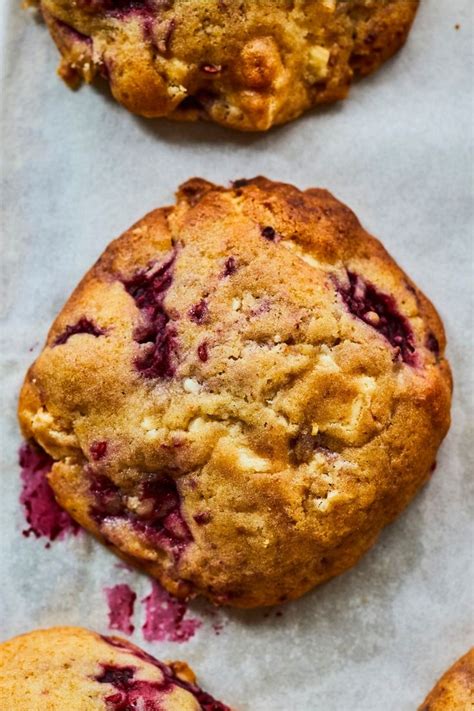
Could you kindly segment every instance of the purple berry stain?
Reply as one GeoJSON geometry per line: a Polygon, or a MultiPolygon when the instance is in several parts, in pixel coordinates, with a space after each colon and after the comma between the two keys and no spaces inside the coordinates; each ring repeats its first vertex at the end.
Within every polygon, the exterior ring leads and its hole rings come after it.
{"type": "Polygon", "coordinates": [[[159,641],[185,642],[192,638],[201,624],[199,620],[192,618],[185,618],[187,607],[184,601],[174,598],[154,580],[150,594],[142,600],[145,605],[146,619],[142,629],[144,637],[148,642],[159,641]]]}
{"type": "Polygon", "coordinates": [[[101,674],[95,678],[100,683],[107,683],[112,685],[119,689],[125,689],[130,686],[130,682],[133,678],[136,670],[135,667],[117,667],[110,665],[103,665],[103,670],[101,674]]]}
{"type": "Polygon", "coordinates": [[[117,630],[129,635],[133,633],[134,627],[131,621],[133,614],[136,597],[136,593],[126,584],[119,584],[112,587],[104,589],[109,609],[108,615],[109,619],[109,629],[117,630]]]}
{"type": "Polygon", "coordinates": [[[130,522],[136,532],[142,534],[158,547],[166,550],[178,561],[186,547],[194,540],[190,530],[181,512],[181,502],[176,483],[171,477],[165,474],[156,475],[141,485],[137,496],[142,504],[140,514],[129,510],[126,505],[126,498],[123,492],[107,476],[97,474],[89,470],[91,478],[90,489],[94,502],[91,508],[91,515],[100,526],[106,521],[114,519],[119,519],[130,522]]]}
{"type": "Polygon", "coordinates": [[[140,524],[150,527],[156,532],[157,543],[165,548],[174,552],[178,558],[188,544],[192,542],[193,538],[188,526],[181,512],[181,502],[176,483],[170,476],[162,474],[153,478],[144,484],[142,488],[142,496],[149,504],[149,512],[147,516],[142,516],[140,524]]]}
{"type": "Polygon", "coordinates": [[[91,444],[90,449],[90,455],[94,461],[98,461],[104,458],[107,452],[107,441],[96,441],[91,444]]]}
{"type": "Polygon", "coordinates": [[[21,468],[22,491],[20,497],[20,503],[22,504],[29,527],[22,533],[27,538],[31,533],[38,538],[43,537],[47,538],[51,541],[64,539],[67,535],[77,535],[80,529],[79,525],[59,505],[56,500],[52,489],[47,479],[47,475],[52,468],[53,460],[46,452],[36,445],[26,443],[20,448],[19,461],[21,468]]]}
{"type": "Polygon", "coordinates": [[[427,337],[426,342],[426,347],[438,358],[440,354],[440,348],[438,340],[432,332],[430,332],[427,337]]]}
{"type": "Polygon", "coordinates": [[[203,362],[207,362],[209,356],[207,342],[205,341],[199,345],[197,351],[199,359],[203,362]]]}
{"type": "Polygon", "coordinates": [[[117,691],[106,696],[107,711],[130,711],[135,708],[144,711],[158,711],[163,708],[160,703],[171,688],[167,678],[157,681],[135,680],[136,667],[129,666],[125,667],[118,667],[108,664],[102,666],[102,673],[96,676],[96,681],[101,684],[109,684],[117,691]]]}
{"type": "Polygon", "coordinates": [[[97,326],[89,319],[83,316],[79,321],[72,325],[68,325],[60,335],[54,340],[53,346],[57,346],[65,344],[72,336],[80,334],[88,334],[97,337],[104,335],[105,331],[97,326]]]}
{"type": "Polygon", "coordinates": [[[107,704],[107,711],[131,711],[135,709],[142,711],[161,711],[160,701],[165,700],[167,695],[175,689],[180,688],[185,690],[199,702],[202,711],[230,711],[229,707],[214,699],[195,684],[184,680],[178,677],[171,667],[159,661],[147,653],[132,645],[128,645],[124,640],[118,640],[108,637],[101,637],[105,642],[139,660],[138,666],[125,666],[121,667],[108,664],[101,664],[102,670],[95,678],[98,683],[111,685],[116,691],[105,697],[107,704]],[[161,671],[161,679],[150,681],[134,678],[138,670],[143,675],[143,667],[144,663],[152,665],[161,671]]]}
{"type": "Polygon", "coordinates": [[[203,298],[202,300],[190,308],[189,316],[192,321],[197,324],[202,324],[206,320],[208,313],[208,307],[206,302],[203,298]]]}
{"type": "Polygon", "coordinates": [[[125,511],[121,489],[115,485],[111,479],[104,475],[99,475],[91,472],[89,467],[88,471],[91,475],[90,492],[94,499],[94,504],[91,509],[91,514],[94,519],[99,524],[106,519],[118,516],[123,518],[125,511]]]}
{"type": "Polygon", "coordinates": [[[176,368],[177,345],[175,328],[170,324],[170,318],[164,304],[166,294],[172,283],[173,278],[172,274],[176,255],[174,254],[161,264],[152,264],[148,268],[138,271],[131,279],[123,281],[125,289],[132,297],[142,316],[142,324],[134,330],[134,340],[144,347],[135,361],[136,368],[145,378],[170,378],[174,375],[176,368]]]}
{"type": "Polygon", "coordinates": [[[151,11],[153,7],[152,0],[77,0],[77,5],[90,11],[101,12],[118,12],[126,14],[130,12],[151,11]]]}
{"type": "Polygon", "coordinates": [[[360,275],[347,271],[348,283],[344,284],[338,283],[337,288],[347,308],[352,314],[377,331],[397,350],[397,357],[409,365],[416,365],[417,359],[415,351],[414,336],[408,319],[399,312],[395,299],[391,295],[378,291],[375,286],[364,280],[360,275]]]}
{"type": "Polygon", "coordinates": [[[232,256],[226,260],[224,267],[224,276],[230,276],[236,272],[237,270],[237,266],[235,258],[232,256]]]}

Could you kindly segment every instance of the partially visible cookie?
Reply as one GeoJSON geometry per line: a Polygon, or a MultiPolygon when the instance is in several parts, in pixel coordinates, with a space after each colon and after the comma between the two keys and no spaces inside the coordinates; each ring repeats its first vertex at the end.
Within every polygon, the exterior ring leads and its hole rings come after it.
{"type": "Polygon", "coordinates": [[[133,709],[140,711],[231,711],[227,706],[215,700],[196,685],[193,672],[182,662],[164,664],[137,647],[118,637],[105,637],[85,629],[72,627],[59,627],[32,632],[16,637],[0,645],[0,708],[10,711],[125,711],[133,709]]]}
{"type": "Polygon", "coordinates": [[[171,118],[193,120],[203,117],[239,130],[264,130],[295,118],[309,107],[345,98],[354,77],[370,74],[404,44],[420,0],[300,0],[290,3],[285,0],[68,0],[33,0],[41,7],[52,36],[62,55],[59,73],[72,88],[99,75],[108,80],[114,97],[132,112],[149,117],[167,116],[171,118]]]}
{"type": "Polygon", "coordinates": [[[420,707],[418,711],[472,711],[474,707],[474,648],[471,648],[468,652],[453,665],[439,680],[433,689],[420,707]]]}

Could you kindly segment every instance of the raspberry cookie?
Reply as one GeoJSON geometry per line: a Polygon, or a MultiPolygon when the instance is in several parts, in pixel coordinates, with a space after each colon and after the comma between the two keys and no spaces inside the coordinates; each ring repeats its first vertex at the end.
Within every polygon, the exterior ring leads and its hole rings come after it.
{"type": "Polygon", "coordinates": [[[419,711],[471,711],[474,707],[474,647],[467,654],[460,659],[442,676],[419,709],[419,711]]]}
{"type": "Polygon", "coordinates": [[[50,455],[49,481],[60,504],[81,524],[122,555],[140,564],[175,595],[202,594],[217,602],[246,607],[275,604],[297,596],[352,566],[375,541],[381,529],[405,507],[433,470],[437,450],[449,426],[451,380],[442,325],[432,305],[393,261],[378,241],[366,233],[353,213],[323,189],[303,191],[259,177],[224,189],[195,178],[181,187],[176,206],[151,212],[109,247],[79,285],[52,326],[44,349],[26,377],[18,405],[23,435],[50,455]]]}
{"type": "Polygon", "coordinates": [[[114,97],[132,112],[148,117],[166,116],[189,120],[204,118],[241,130],[264,130],[295,118],[310,107],[345,97],[354,78],[368,74],[377,68],[404,44],[420,0],[300,0],[290,3],[284,0],[121,0],[29,0],[39,5],[62,57],[59,73],[71,87],[100,75],[108,81],[114,97]]]}
{"type": "Polygon", "coordinates": [[[104,637],[84,629],[71,627],[57,627],[22,635],[0,645],[0,707],[12,711],[123,711],[134,709],[145,711],[231,711],[227,706],[215,700],[196,685],[194,673],[182,662],[164,664],[137,647],[118,637],[104,637]]]}

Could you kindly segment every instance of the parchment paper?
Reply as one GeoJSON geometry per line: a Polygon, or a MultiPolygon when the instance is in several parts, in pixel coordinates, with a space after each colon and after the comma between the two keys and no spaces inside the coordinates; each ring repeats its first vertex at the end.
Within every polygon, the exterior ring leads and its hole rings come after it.
{"type": "MultiPolygon", "coordinates": [[[[472,206],[470,195],[472,172],[472,61],[470,30],[473,0],[423,0],[408,47],[378,73],[354,88],[348,101],[313,113],[263,136],[241,135],[210,125],[185,125],[134,118],[99,91],[87,87],[74,95],[54,76],[58,56],[43,26],[19,8],[19,0],[3,1],[2,6],[3,260],[1,358],[3,398],[2,402],[1,557],[1,639],[42,625],[77,624],[108,631],[103,586],[128,581],[142,598],[151,587],[147,577],[117,569],[115,558],[86,535],[44,547],[44,541],[21,537],[24,520],[18,503],[19,487],[17,452],[20,440],[15,413],[17,395],[25,370],[37,354],[52,319],[76,283],[109,242],[149,209],[171,202],[178,183],[196,174],[218,182],[261,174],[305,187],[325,186],[354,209],[366,227],[377,236],[437,306],[446,324],[455,383],[452,429],[440,453],[434,477],[401,518],[383,533],[377,546],[351,571],[283,609],[283,615],[224,611],[225,627],[217,637],[208,621],[187,644],[145,644],[139,626],[133,640],[162,658],[185,658],[196,669],[205,688],[242,711],[414,711],[441,672],[472,644],[473,569],[471,512],[472,432],[472,206]]],[[[199,617],[203,607],[197,604],[190,612],[199,617]]]]}

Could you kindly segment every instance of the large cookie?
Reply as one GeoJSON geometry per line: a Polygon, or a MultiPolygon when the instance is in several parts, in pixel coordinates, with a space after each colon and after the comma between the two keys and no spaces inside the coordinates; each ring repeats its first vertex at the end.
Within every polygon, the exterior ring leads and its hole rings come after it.
{"type": "Polygon", "coordinates": [[[62,55],[60,73],[71,86],[92,81],[97,74],[106,78],[116,99],[134,113],[149,117],[167,116],[178,119],[206,118],[240,130],[262,130],[293,119],[310,107],[344,98],[354,77],[365,75],[376,69],[404,43],[417,10],[418,0],[247,0],[239,3],[235,0],[29,0],[40,6],[53,37],[62,55]]]}
{"type": "Polygon", "coordinates": [[[158,578],[172,592],[183,596],[200,593],[216,601],[238,606],[268,605],[293,598],[352,566],[374,542],[382,528],[402,510],[428,478],[449,423],[451,380],[442,325],[432,305],[393,261],[378,241],[366,233],[353,213],[324,190],[300,190],[259,178],[224,189],[196,179],[180,187],[177,206],[153,211],[112,244],[81,282],[52,326],[44,350],[29,371],[20,397],[19,414],[23,433],[51,456],[49,480],[59,502],[84,527],[158,578]]]}

